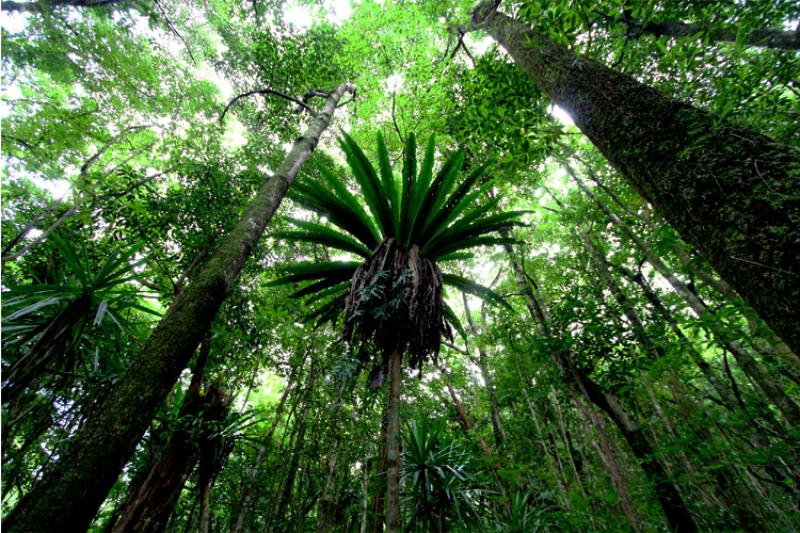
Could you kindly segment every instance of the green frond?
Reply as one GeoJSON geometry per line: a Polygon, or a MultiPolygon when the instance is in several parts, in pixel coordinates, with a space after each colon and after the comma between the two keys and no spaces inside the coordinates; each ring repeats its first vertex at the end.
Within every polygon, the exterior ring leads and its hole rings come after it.
{"type": "Polygon", "coordinates": [[[452,154],[445,162],[442,166],[430,187],[420,210],[419,215],[416,219],[412,233],[419,242],[426,230],[444,204],[449,193],[463,165],[465,154],[465,150],[462,148],[452,154]]]}
{"type": "Polygon", "coordinates": [[[289,274],[270,282],[265,286],[275,286],[289,284],[303,281],[307,281],[323,279],[338,279],[342,281],[351,277],[360,264],[359,262],[350,262],[331,261],[327,262],[312,262],[296,263],[283,266],[281,270],[289,274]]]}
{"type": "Polygon", "coordinates": [[[332,275],[322,279],[304,287],[290,294],[290,298],[300,298],[319,293],[323,291],[337,286],[344,282],[349,283],[349,278],[342,279],[339,275],[332,275]]]}
{"type": "Polygon", "coordinates": [[[350,136],[345,133],[340,141],[340,145],[345,153],[349,164],[361,189],[368,206],[384,237],[392,232],[392,215],[386,192],[383,188],[374,167],[361,149],[350,136]]]}
{"type": "Polygon", "coordinates": [[[439,208],[432,214],[432,218],[423,229],[420,241],[425,242],[446,227],[454,220],[466,209],[475,203],[479,198],[483,197],[495,181],[491,179],[485,181],[477,190],[470,191],[470,189],[482,175],[483,166],[471,172],[468,176],[445,202],[443,206],[439,208]]]}
{"type": "Polygon", "coordinates": [[[421,214],[421,210],[428,194],[433,174],[433,170],[435,151],[435,138],[431,135],[426,146],[423,162],[419,170],[419,173],[414,182],[412,193],[411,211],[409,221],[409,233],[406,238],[405,246],[410,246],[416,236],[414,230],[418,224],[417,220],[421,214]]]}
{"type": "Polygon", "coordinates": [[[273,237],[296,241],[320,244],[335,249],[349,252],[365,258],[371,256],[371,251],[362,243],[339,231],[311,222],[294,219],[290,219],[291,223],[296,226],[302,228],[302,230],[294,230],[280,231],[273,233],[273,237]]]}
{"type": "MultiPolygon", "coordinates": [[[[525,224],[518,219],[528,211],[508,211],[476,219],[471,212],[428,242],[421,253],[428,253],[468,238],[480,237],[485,234],[522,225],[525,224]]],[[[479,208],[481,212],[478,216],[485,214],[485,210],[479,208]]]]}
{"type": "Polygon", "coordinates": [[[330,222],[352,235],[370,249],[374,248],[380,242],[377,233],[371,225],[367,224],[358,216],[353,217],[354,213],[348,204],[316,184],[306,183],[296,183],[289,189],[288,196],[294,201],[310,210],[327,217],[330,222]]]}
{"type": "Polygon", "coordinates": [[[501,296],[489,288],[462,277],[454,274],[442,274],[443,284],[451,286],[459,290],[476,296],[490,303],[504,306],[508,309],[512,309],[509,303],[501,296]]]}
{"type": "Polygon", "coordinates": [[[378,133],[377,138],[377,152],[382,182],[382,186],[388,200],[391,209],[392,229],[391,234],[385,234],[386,237],[397,237],[400,230],[400,199],[396,185],[390,159],[386,145],[382,134],[378,133]]]}
{"type": "Polygon", "coordinates": [[[316,320],[316,327],[328,321],[335,322],[336,318],[344,311],[346,295],[340,295],[310,313],[304,317],[304,322],[309,323],[316,320]]]}
{"type": "Polygon", "coordinates": [[[446,303],[445,304],[444,309],[446,321],[458,332],[462,339],[466,342],[468,337],[464,328],[453,309],[446,303]]]}
{"type": "Polygon", "coordinates": [[[318,170],[325,181],[333,190],[333,194],[345,204],[365,227],[369,228],[370,232],[376,240],[380,240],[380,236],[378,232],[375,228],[372,220],[356,197],[348,190],[340,177],[323,165],[317,165],[318,170]]]}
{"type": "Polygon", "coordinates": [[[448,253],[438,257],[434,260],[438,263],[453,261],[459,261],[466,260],[474,258],[474,254],[467,252],[456,252],[454,253],[448,253]]]}
{"type": "Polygon", "coordinates": [[[402,183],[399,232],[398,239],[401,243],[406,243],[410,234],[411,228],[411,208],[414,182],[416,178],[416,141],[414,133],[412,132],[408,134],[404,149],[404,153],[402,175],[402,183]]]}
{"type": "Polygon", "coordinates": [[[304,300],[305,304],[309,305],[319,301],[323,300],[332,296],[337,297],[342,295],[346,295],[350,285],[350,280],[346,280],[338,283],[334,285],[309,295],[309,297],[304,300]]]}
{"type": "Polygon", "coordinates": [[[480,236],[478,237],[468,237],[458,241],[452,242],[447,241],[441,248],[429,251],[428,255],[433,261],[442,262],[455,259],[447,259],[453,256],[460,260],[463,254],[471,258],[472,254],[465,254],[460,251],[481,246],[488,246],[508,244],[519,244],[518,240],[512,238],[508,238],[488,236],[480,236]]]}

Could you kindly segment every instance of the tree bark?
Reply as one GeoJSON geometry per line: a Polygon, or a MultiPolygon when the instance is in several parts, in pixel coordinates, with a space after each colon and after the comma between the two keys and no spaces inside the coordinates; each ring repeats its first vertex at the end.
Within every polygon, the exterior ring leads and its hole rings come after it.
{"type": "MultiPolygon", "coordinates": [[[[127,503],[120,519],[113,529],[113,533],[122,533],[138,531],[160,531],[164,528],[186,481],[200,458],[202,444],[185,429],[178,429],[170,437],[158,461],[153,465],[142,483],[127,503]]],[[[202,396],[197,389],[190,392],[186,402],[181,409],[181,418],[189,416],[202,416],[204,421],[219,421],[226,415],[229,398],[220,388],[212,388],[202,396]]]]}
{"type": "MultiPolygon", "coordinates": [[[[477,345],[478,354],[477,362],[487,393],[489,401],[492,430],[496,448],[501,448],[506,437],[499,411],[496,390],[493,377],[488,369],[486,349],[480,337],[481,332],[472,317],[467,298],[466,293],[462,293],[462,299],[465,309],[468,325],[477,345]]],[[[481,327],[485,327],[484,323],[481,327]]]]}
{"type": "Polygon", "coordinates": [[[373,478],[374,487],[370,504],[370,516],[369,531],[372,533],[383,533],[383,528],[385,513],[386,479],[387,464],[386,455],[387,449],[388,403],[383,406],[381,419],[380,436],[378,455],[375,460],[375,469],[378,473],[373,478]]]}
{"type": "Polygon", "coordinates": [[[616,447],[607,434],[604,421],[592,409],[588,408],[572,387],[570,389],[573,401],[577,408],[579,414],[584,421],[589,420],[597,438],[592,439],[592,443],[606,468],[612,483],[620,499],[621,506],[633,530],[637,531],[641,530],[641,524],[630,496],[625,471],[620,464],[616,452],[616,447]]]}
{"type": "Polygon", "coordinates": [[[245,521],[250,511],[253,493],[256,481],[255,481],[268,450],[272,445],[272,439],[274,432],[280,421],[288,396],[294,385],[294,379],[296,375],[302,368],[306,358],[304,356],[299,365],[293,368],[287,380],[286,386],[278,402],[272,424],[263,439],[254,462],[248,469],[243,489],[243,493],[237,516],[230,533],[240,533],[244,526],[245,521]]]}
{"type": "Polygon", "coordinates": [[[340,416],[344,393],[348,381],[342,380],[338,387],[330,418],[326,422],[331,425],[334,434],[332,445],[324,460],[325,468],[325,477],[320,495],[317,516],[317,533],[330,533],[336,530],[336,516],[338,496],[335,490],[335,481],[339,452],[339,447],[343,432],[338,428],[342,422],[340,416]]]}
{"type": "Polygon", "coordinates": [[[389,358],[389,385],[387,407],[387,441],[386,448],[387,480],[385,518],[386,533],[398,533],[400,529],[400,442],[400,394],[402,378],[402,350],[395,348],[389,358]]]}
{"type": "Polygon", "coordinates": [[[654,89],[591,60],[576,57],[571,51],[496,10],[496,2],[484,2],[473,11],[473,25],[484,29],[503,46],[538,87],[571,116],[576,125],[647,201],[653,204],[686,241],[696,246],[720,275],[734,287],[796,354],[800,349],[800,256],[794,252],[800,239],[800,156],[797,152],[762,135],[738,128],[687,104],[667,98],[654,89]]]}
{"type": "Polygon", "coordinates": [[[296,433],[290,446],[291,452],[285,482],[273,514],[279,522],[284,519],[291,520],[291,513],[286,514],[289,509],[296,478],[305,446],[305,436],[308,425],[308,418],[315,384],[317,377],[317,367],[316,360],[312,360],[307,382],[300,397],[302,404],[300,412],[295,419],[293,429],[296,433]]]}
{"type": "Polygon", "coordinates": [[[341,95],[354,90],[354,85],[347,83],[339,86],[328,98],[322,110],[312,121],[305,134],[296,140],[290,152],[275,174],[269,177],[248,206],[239,222],[197,274],[195,280],[179,294],[124,377],[71,440],[67,450],[50,471],[19,503],[3,523],[5,531],[86,530],[153,417],[171,389],[205,333],[269,221],[279,206],[288,188],[319,141],[320,136],[328,126],[341,95]]]}

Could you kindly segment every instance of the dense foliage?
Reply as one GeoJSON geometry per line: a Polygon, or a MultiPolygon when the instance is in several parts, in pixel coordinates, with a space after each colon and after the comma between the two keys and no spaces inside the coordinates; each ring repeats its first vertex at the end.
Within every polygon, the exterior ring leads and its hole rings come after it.
{"type": "MultiPolygon", "coordinates": [[[[728,242],[755,240],[762,249],[800,228],[800,65],[797,2],[542,1],[502,1],[499,10],[530,28],[558,68],[562,52],[607,66],[625,83],[612,87],[521,64],[490,36],[494,4],[473,18],[473,1],[205,0],[201,2],[38,0],[2,3],[2,514],[8,531],[36,530],[27,509],[44,506],[71,525],[88,515],[90,531],[384,531],[613,531],[800,531],[800,360],[785,325],[764,314],[744,288],[747,272],[786,281],[785,294],[763,294],[799,325],[800,308],[785,299],[798,270],[741,259],[742,276],[711,267],[719,258],[674,218],[673,204],[696,201],[686,215],[728,242]],[[283,178],[289,189],[255,246],[241,245],[241,271],[225,275],[224,301],[208,330],[185,321],[195,352],[162,386],[158,412],[139,421],[147,430],[113,461],[86,466],[77,455],[87,431],[98,426],[133,374],[174,364],[147,358],[149,337],[180,302],[203,309],[192,284],[211,283],[219,249],[238,235],[250,202],[283,178]],[[610,89],[634,87],[638,80],[661,97],[694,105],[710,123],[683,136],[700,140],[687,158],[705,164],[722,154],[764,173],[754,195],[726,173],[709,174],[711,189],[648,189],[624,163],[647,149],[648,138],[618,147],[618,136],[603,145],[597,120],[642,132],[635,115],[604,116],[623,104],[610,89]],[[98,509],[67,500],[71,465],[115,480],[98,509]],[[295,146],[314,150],[296,180],[276,175],[295,146]],[[764,142],[770,152],[755,154],[702,137],[712,129],[747,143],[764,142]],[[357,88],[332,104],[336,113],[321,113],[336,88],[349,81],[357,88]],[[318,146],[303,132],[327,117],[318,146]],[[389,359],[405,352],[405,363],[394,377],[389,359]],[[591,105],[603,99],[614,105],[593,116],[591,105]],[[564,92],[574,117],[553,103],[564,92]],[[728,226],[714,225],[723,211],[731,216],[728,226]],[[784,180],[766,172],[773,167],[785,169],[784,180]]],[[[642,160],[637,168],[657,172],[686,162],[642,160]]],[[[763,255],[799,265],[789,247],[763,255]]]]}

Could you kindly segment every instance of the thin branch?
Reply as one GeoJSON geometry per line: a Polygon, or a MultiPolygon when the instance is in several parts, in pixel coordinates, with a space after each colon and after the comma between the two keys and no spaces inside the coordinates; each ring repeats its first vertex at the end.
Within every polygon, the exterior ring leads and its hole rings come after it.
{"type": "Polygon", "coordinates": [[[454,58],[460,49],[464,51],[469,58],[473,66],[475,65],[475,60],[473,56],[467,48],[464,40],[466,33],[465,29],[462,27],[457,28],[458,36],[458,40],[456,46],[450,55],[450,61],[454,58]]]}
{"type": "Polygon", "coordinates": [[[167,26],[178,38],[182,42],[186,49],[191,59],[193,64],[197,65],[197,62],[188,44],[172,23],[162,5],[159,0],[155,0],[155,4],[159,9],[164,17],[167,26]]]}
{"type": "Polygon", "coordinates": [[[240,100],[255,95],[272,95],[277,96],[294,103],[309,112],[312,116],[316,116],[316,111],[302,101],[296,98],[279,91],[269,88],[263,88],[243,93],[233,98],[226,106],[220,118],[220,122],[223,122],[224,118],[231,107],[240,100]]]}
{"type": "Polygon", "coordinates": [[[149,125],[142,125],[138,126],[132,126],[125,129],[115,136],[104,145],[81,166],[78,178],[81,178],[85,176],[92,165],[112,146],[131,132],[150,127],[149,125]]]}
{"type": "Polygon", "coordinates": [[[392,108],[391,112],[392,120],[394,127],[400,139],[402,145],[405,145],[405,140],[399,127],[396,116],[396,94],[394,91],[392,94],[392,108]]]}

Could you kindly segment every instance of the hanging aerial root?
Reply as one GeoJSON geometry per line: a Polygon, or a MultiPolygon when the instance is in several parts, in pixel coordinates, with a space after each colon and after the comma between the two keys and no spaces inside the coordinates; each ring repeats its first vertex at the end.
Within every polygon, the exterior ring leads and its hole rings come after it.
{"type": "Polygon", "coordinates": [[[394,239],[387,239],[379,245],[375,252],[354,273],[345,304],[345,317],[344,338],[367,354],[373,347],[383,355],[380,367],[384,368],[389,355],[393,350],[408,351],[410,367],[420,369],[428,358],[437,359],[442,336],[452,339],[452,335],[445,323],[441,273],[433,261],[420,256],[419,249],[416,245],[407,250],[399,246],[394,239]]]}

